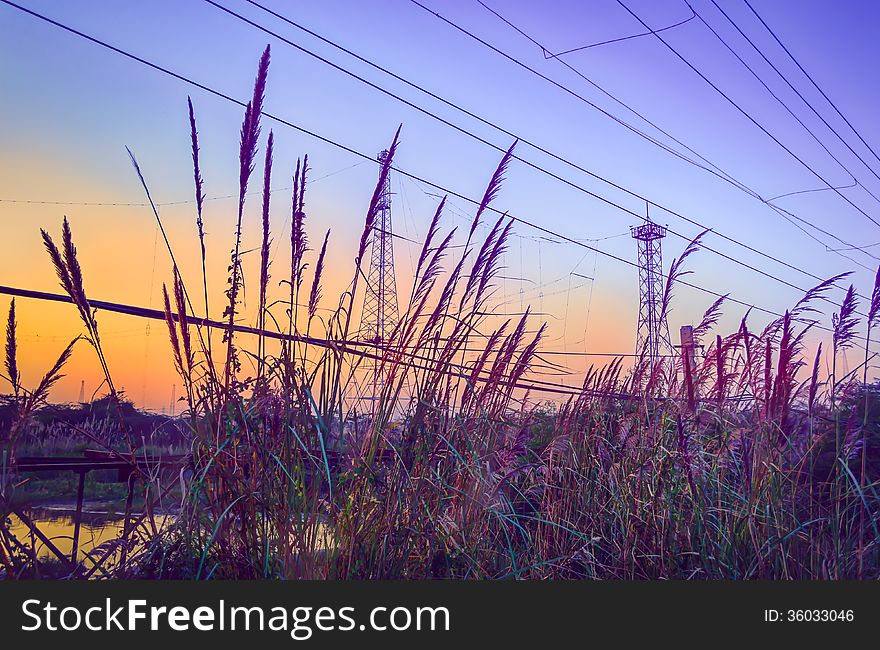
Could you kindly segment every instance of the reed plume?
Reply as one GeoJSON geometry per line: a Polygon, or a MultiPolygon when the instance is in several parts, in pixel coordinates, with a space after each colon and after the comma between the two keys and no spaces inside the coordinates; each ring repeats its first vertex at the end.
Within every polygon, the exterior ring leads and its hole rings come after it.
{"type": "Polygon", "coordinates": [[[45,230],[41,228],[41,233],[45,247],[55,268],[59,281],[78,311],[87,331],[89,341],[96,352],[112,397],[116,400],[117,394],[101,344],[97,321],[87,299],[84,287],[82,271],[78,260],[70,226],[65,215],[62,226],[62,243],[63,253],[56,245],[51,237],[45,230]]]}
{"type": "Polygon", "coordinates": [[[820,386],[819,375],[822,347],[822,343],[820,342],[817,347],[816,353],[811,374],[808,395],[808,412],[811,416],[813,414],[819,387],[820,386]]]}
{"type": "Polygon", "coordinates": [[[199,158],[199,153],[198,134],[192,101],[188,95],[187,99],[190,125],[191,147],[191,152],[193,163],[193,167],[196,207],[197,209],[197,225],[200,242],[202,250],[202,255],[204,258],[204,235],[202,214],[203,202],[203,180],[200,169],[199,158]]]}
{"type": "MultiPolygon", "coordinates": [[[[868,441],[867,437],[869,402],[870,391],[868,385],[867,376],[870,357],[869,352],[872,328],[880,318],[880,266],[878,266],[870,301],[866,327],[865,351],[862,388],[865,396],[861,438],[861,451],[860,486],[863,492],[867,478],[867,451],[868,441]]],[[[860,509],[859,520],[860,541],[859,552],[859,578],[863,577],[864,553],[863,533],[865,513],[864,509],[860,509]]]]}
{"type": "Polygon", "coordinates": [[[803,338],[812,327],[812,323],[808,324],[797,333],[794,332],[794,320],[790,312],[786,311],[783,317],[783,324],[779,347],[776,376],[773,391],[773,410],[777,419],[781,432],[787,436],[791,433],[790,428],[789,415],[798,392],[795,388],[797,384],[797,376],[804,363],[803,358],[803,338]]]}
{"type": "Polygon", "coordinates": [[[174,301],[173,310],[167,287],[163,282],[162,289],[163,293],[164,315],[169,335],[175,367],[182,379],[187,396],[187,402],[192,412],[194,395],[192,374],[194,362],[194,355],[191,342],[183,285],[176,267],[175,266],[173,287],[174,301]]]}
{"type": "Polygon", "coordinates": [[[869,307],[868,318],[869,323],[876,324],[880,316],[880,267],[879,265],[876,274],[869,307]]]}
{"type": "Polygon", "coordinates": [[[811,305],[817,300],[823,299],[828,292],[835,284],[851,275],[851,272],[845,272],[829,278],[821,282],[806,292],[804,296],[796,303],[794,307],[790,310],[793,318],[798,319],[805,313],[816,313],[818,310],[811,305]]]}
{"type": "MultiPolygon", "coordinates": [[[[367,212],[355,262],[356,265],[359,269],[368,244],[369,238],[373,231],[374,222],[378,212],[379,204],[382,194],[393,160],[397,148],[402,124],[395,133],[392,143],[389,148],[387,156],[381,165],[379,179],[373,193],[367,212]]],[[[356,272],[354,283],[356,284],[357,273],[356,272]]]]}
{"type": "Polygon", "coordinates": [[[0,496],[6,496],[6,487],[5,475],[9,462],[13,461],[17,440],[25,426],[38,408],[47,402],[51,388],[63,377],[61,371],[68,361],[79,337],[74,338],[63,351],[49,371],[43,376],[35,389],[31,392],[23,388],[17,361],[17,324],[14,298],[10,304],[7,322],[5,353],[5,365],[7,377],[13,387],[12,412],[13,416],[1,438],[5,445],[5,452],[0,460],[0,496]]]}
{"type": "Polygon", "coordinates": [[[175,305],[177,312],[177,320],[181,333],[181,337],[183,353],[186,364],[187,375],[191,373],[194,360],[194,352],[192,347],[183,281],[178,270],[175,266],[174,273],[174,289],[175,305]]]}
{"type": "MultiPolygon", "coordinates": [[[[263,359],[265,355],[265,338],[262,332],[266,326],[267,292],[270,275],[270,249],[271,245],[270,230],[270,218],[271,174],[273,159],[274,135],[270,130],[266,148],[264,167],[262,206],[262,235],[260,251],[260,276],[258,310],[258,328],[260,332],[258,339],[258,358],[263,359]]],[[[258,372],[258,378],[262,377],[263,367],[261,363],[258,372]]]]}
{"type": "Polygon", "coordinates": [[[704,236],[710,231],[707,229],[700,233],[690,241],[680,256],[672,261],[666,281],[663,295],[661,303],[661,310],[658,322],[662,323],[665,322],[670,311],[673,293],[674,284],[687,275],[693,273],[693,271],[684,269],[683,266],[688,257],[689,257],[699,250],[704,236]]]}
{"type": "Polygon", "coordinates": [[[260,59],[252,97],[246,108],[244,119],[241,127],[239,161],[239,209],[242,209],[250,177],[253,171],[257,150],[257,145],[261,131],[261,119],[270,55],[270,47],[268,44],[260,59]]]}
{"type": "Polygon", "coordinates": [[[325,236],[317,261],[309,298],[308,307],[308,315],[310,321],[314,317],[321,297],[321,279],[324,267],[324,261],[331,229],[328,229],[325,236]]]}
{"type": "Polygon", "coordinates": [[[833,328],[833,340],[836,351],[841,351],[852,347],[858,323],[858,318],[856,312],[858,305],[858,301],[855,294],[854,286],[850,285],[840,309],[832,318],[833,328]]]}
{"type": "Polygon", "coordinates": [[[31,410],[39,403],[46,401],[50,390],[64,375],[62,373],[63,368],[69,360],[79,336],[70,342],[47,373],[42,378],[40,382],[30,396],[31,410]]]}
{"type": "Polygon", "coordinates": [[[472,400],[472,396],[477,394],[478,388],[478,380],[489,358],[495,351],[495,349],[505,332],[510,323],[510,319],[507,319],[501,326],[492,332],[487,340],[484,348],[472,366],[467,381],[467,388],[462,399],[462,410],[466,412],[472,400]]]}
{"type": "Polygon", "coordinates": [[[20,379],[17,361],[17,346],[16,331],[17,325],[16,321],[15,300],[14,297],[10,303],[8,314],[6,332],[5,355],[5,366],[8,378],[12,386],[14,396],[17,402],[19,395],[20,383],[20,379]]]}
{"type": "MultiPolygon", "coordinates": [[[[196,222],[199,240],[203,282],[203,293],[205,308],[205,317],[209,319],[210,315],[206,261],[206,251],[203,215],[203,204],[204,200],[203,189],[203,178],[200,170],[199,155],[198,132],[191,98],[188,96],[187,100],[188,104],[191,142],[191,148],[197,217],[196,222]]],[[[206,328],[207,346],[207,354],[210,361],[212,357],[211,350],[211,330],[209,324],[206,328]]]]}
{"type": "MultiPolygon", "coordinates": [[[[308,170],[308,155],[304,155],[301,161],[298,157],[293,179],[293,190],[291,200],[291,223],[290,244],[291,252],[289,278],[288,336],[292,337],[297,330],[299,309],[300,295],[303,273],[306,267],[305,256],[308,249],[308,240],[305,228],[305,188],[308,170]]],[[[290,338],[284,345],[284,356],[289,364],[294,343],[290,338]]]]}
{"type": "Polygon", "coordinates": [[[270,58],[270,48],[268,44],[261,57],[255,82],[252,100],[247,105],[240,135],[239,160],[239,190],[238,211],[235,232],[235,242],[231,257],[227,292],[228,304],[223,316],[228,318],[224,340],[227,344],[224,380],[224,389],[228,389],[240,366],[234,342],[234,325],[238,307],[238,295],[242,282],[240,251],[241,245],[243,211],[250,177],[253,171],[260,131],[260,121],[270,58]]]}
{"type": "Polygon", "coordinates": [[[858,323],[858,318],[856,313],[858,302],[853,285],[850,285],[839,310],[832,315],[832,325],[833,329],[832,340],[833,345],[831,399],[832,410],[834,408],[837,385],[837,375],[836,370],[838,353],[852,347],[858,323]]]}
{"type": "Polygon", "coordinates": [[[717,323],[722,314],[721,308],[729,296],[729,294],[724,294],[716,299],[704,313],[700,323],[693,329],[693,335],[695,343],[699,342],[717,323]]]}
{"type": "Polygon", "coordinates": [[[510,162],[513,156],[513,151],[518,142],[516,139],[502,157],[490,181],[479,205],[470,229],[468,237],[468,243],[469,243],[480,221],[482,215],[489,205],[496,197],[504,180],[505,175],[510,162]]]}
{"type": "MultiPolygon", "coordinates": [[[[826,295],[839,281],[849,276],[852,272],[846,272],[834,276],[825,280],[808,290],[800,300],[789,310],[792,320],[798,320],[808,323],[814,323],[815,319],[808,316],[820,312],[813,304],[818,300],[827,300],[826,295]]],[[[767,323],[761,334],[761,338],[770,338],[775,340],[783,324],[783,315],[767,323]]]]}
{"type": "Polygon", "coordinates": [[[436,235],[439,229],[439,222],[447,200],[447,196],[444,196],[441,200],[436,209],[431,221],[422,246],[416,267],[416,271],[413,286],[413,296],[414,298],[416,288],[419,282],[419,277],[423,266],[431,250],[431,246],[436,235]]]}
{"type": "Polygon", "coordinates": [[[165,319],[169,334],[175,366],[181,377],[185,377],[186,371],[186,367],[184,363],[179,339],[170,302],[167,286],[163,283],[162,287],[165,319]]]}
{"type": "Polygon", "coordinates": [[[303,272],[305,268],[305,255],[308,250],[308,239],[305,229],[305,218],[304,201],[306,181],[308,168],[308,156],[304,155],[301,166],[298,159],[294,177],[294,185],[291,208],[291,267],[290,274],[291,290],[295,289],[297,295],[302,282],[303,272]]]}
{"type": "Polygon", "coordinates": [[[866,401],[865,418],[867,418],[867,377],[869,362],[869,351],[872,329],[880,320],[880,266],[878,266],[870,301],[866,324],[867,330],[866,334],[865,355],[863,373],[863,384],[865,385],[866,397],[866,401]]]}

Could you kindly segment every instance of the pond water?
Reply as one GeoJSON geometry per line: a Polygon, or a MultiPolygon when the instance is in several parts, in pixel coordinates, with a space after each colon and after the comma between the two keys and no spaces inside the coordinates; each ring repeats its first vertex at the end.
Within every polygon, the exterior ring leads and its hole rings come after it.
{"type": "MultiPolygon", "coordinates": [[[[60,552],[69,557],[73,547],[74,519],[74,510],[60,507],[32,509],[27,514],[40,530],[60,552]]],[[[123,520],[121,516],[99,511],[83,510],[79,536],[79,559],[104,543],[120,536],[123,530],[123,520]]],[[[11,515],[11,532],[20,541],[30,546],[32,540],[38,559],[57,559],[52,550],[35,535],[31,535],[29,528],[17,516],[11,515]]],[[[160,527],[174,519],[171,515],[156,515],[156,525],[160,527]]]]}
{"type": "MultiPolygon", "coordinates": [[[[88,504],[83,512],[80,529],[78,558],[80,561],[97,547],[120,536],[123,529],[123,518],[119,515],[109,513],[105,510],[90,509],[88,504]]],[[[44,507],[31,509],[27,514],[40,530],[60,552],[69,557],[73,547],[74,511],[65,507],[44,507]]],[[[17,516],[12,515],[11,531],[21,542],[30,546],[32,539],[39,560],[55,560],[56,556],[51,549],[36,536],[32,536],[27,526],[17,516]]],[[[315,547],[325,551],[333,546],[333,537],[330,527],[325,523],[319,523],[316,532],[315,547]]],[[[157,528],[161,529],[174,521],[174,514],[156,514],[155,519],[157,528]]],[[[114,563],[112,558],[106,564],[107,568],[113,567],[114,563]]],[[[97,560],[103,553],[103,549],[94,554],[97,560]]],[[[92,563],[86,558],[85,566],[90,567],[92,563]]],[[[133,513],[132,518],[136,518],[139,513],[133,513]]]]}

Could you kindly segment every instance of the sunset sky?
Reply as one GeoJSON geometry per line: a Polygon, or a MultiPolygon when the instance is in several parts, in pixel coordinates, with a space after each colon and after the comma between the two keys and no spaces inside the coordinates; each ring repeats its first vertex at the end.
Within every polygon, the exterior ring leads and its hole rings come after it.
{"type": "MultiPolygon", "coordinates": [[[[764,199],[798,192],[772,201],[792,214],[786,219],[758,198],[662,149],[581,100],[487,48],[409,0],[299,2],[259,1],[280,14],[487,120],[601,177],[792,266],[794,270],[710,233],[705,245],[802,289],[846,270],[863,296],[870,293],[880,250],[880,162],[807,79],[742,0],[692,0],[697,16],[658,35],[773,136],[762,131],[652,34],[547,59],[536,44],[474,0],[420,0],[425,6],[685,157],[697,158],[663,130],[764,199]],[[850,151],[736,30],[719,6],[854,150],[850,151]],[[707,22],[817,137],[818,143],[706,26],[707,22]],[[816,174],[842,190],[805,192],[826,187],[816,174]]],[[[235,217],[241,108],[0,3],[0,217],[3,225],[0,285],[60,292],[40,238],[41,227],[58,236],[64,214],[70,219],[90,298],[158,308],[172,265],[124,146],[130,147],[140,162],[188,285],[201,284],[186,101],[191,94],[198,122],[206,202],[205,215],[212,317],[220,316],[235,217]]],[[[399,123],[403,125],[396,166],[465,196],[479,199],[502,154],[202,1],[19,1],[34,11],[245,102],[250,95],[259,55],[269,42],[272,52],[265,111],[370,156],[388,146],[399,123]]],[[[530,304],[550,325],[545,349],[584,353],[632,353],[639,297],[636,268],[516,223],[496,301],[496,314],[515,313],[530,304]]],[[[333,307],[352,276],[354,256],[378,166],[267,118],[260,151],[271,128],[276,140],[272,204],[274,293],[289,261],[290,185],[297,157],[308,154],[307,227],[313,249],[331,228],[323,307],[333,307]]],[[[880,152],[877,3],[858,1],[748,0],[874,152],[880,152]]],[[[641,220],[514,160],[494,207],[634,263],[637,246],[628,231],[641,220]]],[[[483,1],[551,53],[646,31],[616,0],[483,1]]],[[[164,323],[99,312],[98,317],[114,379],[137,404],[167,410],[175,380],[164,323]]],[[[216,2],[500,147],[507,148],[513,140],[241,0],[216,2]]],[[[25,385],[33,385],[81,328],[71,305],[43,303],[18,298],[20,364],[25,385]]],[[[705,249],[688,260],[691,282],[756,307],[782,312],[803,294],[705,249]]],[[[393,173],[393,218],[396,233],[420,242],[439,199],[437,189],[393,173]]],[[[645,202],[520,142],[517,155],[637,214],[645,214],[645,202]]],[[[87,396],[98,387],[100,371],[93,351],[81,344],[53,397],[75,401],[84,380],[87,396]]],[[[692,12],[683,0],[623,0],[653,30],[685,20],[692,12]]],[[[675,340],[680,325],[697,321],[715,297],[680,285],[669,324],[675,340]]],[[[681,234],[663,241],[665,267],[702,228],[653,206],[650,217],[681,234]]],[[[399,294],[408,296],[419,246],[397,239],[395,249],[399,294]]],[[[475,209],[463,199],[451,198],[441,226],[465,234],[475,209]]],[[[246,324],[256,322],[257,251],[246,256],[246,324]]],[[[258,248],[260,198],[254,194],[247,205],[243,249],[258,248]]],[[[552,378],[574,386],[587,363],[604,363],[608,358],[575,356],[562,359],[573,374],[552,378]]],[[[729,303],[717,330],[724,335],[736,327],[748,308],[729,303]]],[[[748,322],[757,330],[771,317],[755,308],[748,322]]],[[[855,348],[844,362],[854,368],[863,353],[855,348]]],[[[816,330],[812,345],[821,337],[830,348],[830,333],[816,330]]],[[[260,188],[261,163],[250,187],[260,188]]]]}

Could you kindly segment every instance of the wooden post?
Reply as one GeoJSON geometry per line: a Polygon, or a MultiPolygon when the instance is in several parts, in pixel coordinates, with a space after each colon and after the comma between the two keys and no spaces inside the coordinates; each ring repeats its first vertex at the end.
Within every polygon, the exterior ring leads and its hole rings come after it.
{"type": "Polygon", "coordinates": [[[77,560],[78,548],[81,523],[84,494],[84,484],[86,471],[78,471],[79,477],[77,495],[76,509],[74,517],[74,526],[71,556],[71,563],[76,564],[77,560]]]}
{"type": "Polygon", "coordinates": [[[696,369],[695,356],[695,349],[693,333],[693,327],[689,325],[685,325],[680,328],[680,344],[687,395],[688,409],[693,412],[695,409],[695,394],[693,378],[696,369]]]}
{"type": "Polygon", "coordinates": [[[123,524],[123,530],[122,537],[123,543],[120,555],[120,561],[117,569],[117,573],[124,571],[127,554],[126,544],[128,543],[129,527],[133,498],[135,475],[134,470],[127,475],[128,492],[126,502],[123,524]]]}

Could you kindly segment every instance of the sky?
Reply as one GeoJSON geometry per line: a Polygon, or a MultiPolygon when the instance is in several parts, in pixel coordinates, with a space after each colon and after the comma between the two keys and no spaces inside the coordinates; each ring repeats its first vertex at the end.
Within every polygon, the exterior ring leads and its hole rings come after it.
{"type": "MultiPolygon", "coordinates": [[[[755,330],[796,302],[819,279],[847,271],[862,296],[871,293],[880,245],[880,168],[874,110],[878,103],[877,2],[842,1],[750,0],[753,7],[827,96],[822,96],[742,0],[623,0],[652,30],[688,20],[676,28],[552,57],[556,53],[644,32],[646,28],[616,0],[523,2],[494,0],[419,0],[449,23],[410,0],[291,2],[260,0],[261,4],[312,32],[303,31],[243,0],[216,0],[223,6],[486,141],[481,142],[203,1],[32,0],[28,8],[237,99],[248,101],[260,52],[272,45],[265,112],[373,158],[403,125],[396,166],[462,196],[478,199],[515,133],[517,155],[548,173],[515,159],[493,207],[562,237],[516,222],[494,306],[495,314],[517,313],[529,305],[549,326],[545,349],[581,353],[631,353],[635,346],[638,282],[636,262],[636,243],[628,233],[645,213],[671,230],[663,241],[664,269],[705,226],[705,248],[688,259],[688,282],[731,297],[717,331],[730,333],[752,305],[749,324],[755,330]],[[479,121],[333,47],[323,37],[489,122],[479,121]],[[827,101],[831,99],[865,144],[827,101]]],[[[0,285],[56,292],[59,287],[40,239],[40,228],[59,236],[63,216],[70,219],[90,298],[160,308],[162,283],[170,280],[171,262],[124,147],[130,147],[140,163],[186,281],[200,283],[187,106],[191,95],[198,123],[204,181],[211,315],[218,317],[235,223],[240,107],[0,3],[0,219],[3,225],[0,285]]],[[[289,259],[290,185],[297,158],[308,153],[307,230],[314,249],[330,228],[323,306],[329,308],[351,279],[357,243],[377,173],[376,164],[286,125],[264,119],[263,138],[272,128],[276,141],[271,215],[275,285],[289,259]]],[[[156,410],[169,408],[175,381],[164,324],[99,311],[98,320],[115,382],[137,403],[156,410]]],[[[19,355],[25,385],[35,384],[80,327],[71,306],[18,299],[19,355]]],[[[399,174],[392,174],[394,230],[420,242],[443,191],[399,174]]],[[[93,351],[80,344],[52,397],[69,401],[99,389],[100,370],[93,351]]],[[[715,295],[678,285],[669,324],[675,340],[680,325],[698,322],[715,295]]],[[[398,292],[407,297],[419,247],[400,238],[394,242],[398,292]]],[[[475,208],[464,199],[451,196],[441,227],[466,232],[475,208]]],[[[258,195],[246,207],[243,246],[252,250],[260,240],[258,195]]],[[[552,379],[575,386],[587,363],[604,363],[608,357],[566,356],[570,373],[552,379]]],[[[256,321],[256,280],[246,287],[245,321],[256,321]]],[[[255,279],[257,253],[245,257],[246,274],[255,279]]],[[[830,342],[830,333],[816,329],[810,343],[830,342]]],[[[857,366],[860,352],[853,349],[844,364],[857,366]]],[[[251,187],[259,187],[260,164],[251,187]]],[[[832,304],[821,319],[828,326],[832,304]]],[[[829,296],[839,303],[842,287],[829,296]]]]}

